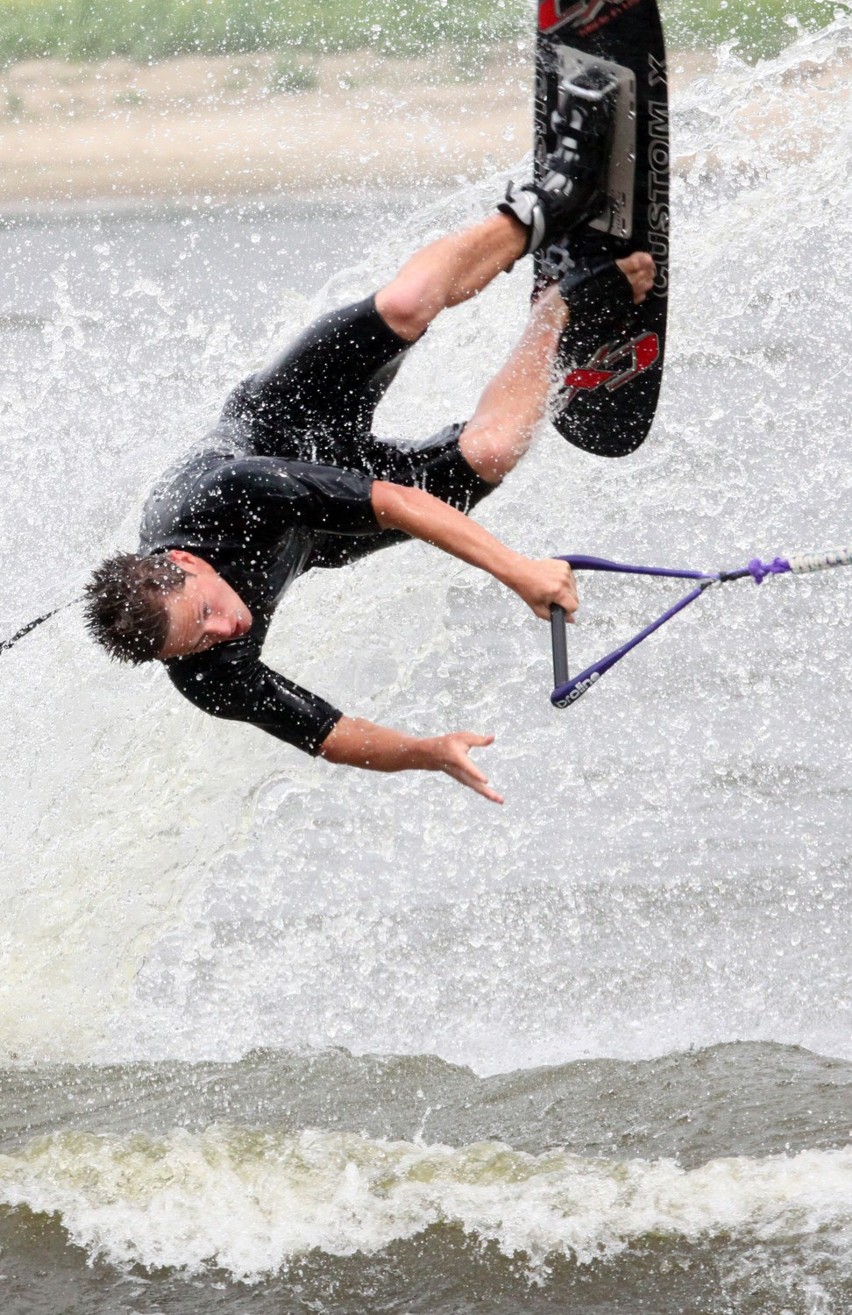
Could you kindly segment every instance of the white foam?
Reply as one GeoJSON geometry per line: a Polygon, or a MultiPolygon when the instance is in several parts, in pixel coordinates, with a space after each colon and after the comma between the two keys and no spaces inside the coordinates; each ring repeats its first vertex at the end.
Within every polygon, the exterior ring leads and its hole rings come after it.
{"type": "MultiPolygon", "coordinates": [[[[1,659],[0,788],[4,809],[0,1055],[26,1058],[237,1057],[251,1047],[343,1044],[357,1051],[434,1053],[493,1072],[591,1054],[635,1057],[736,1038],[766,1038],[849,1055],[847,910],[852,813],[848,797],[849,612],[844,574],[720,591],[627,661],[574,710],[550,709],[548,635],[511,596],[437,553],[412,546],[300,582],[277,618],[266,653],[272,665],[351,712],[424,734],[461,727],[498,733],[495,747],[479,757],[509,802],[502,812],[438,776],[383,777],[317,764],[254,730],[209,720],[179,700],[161,673],[115,670],[90,648],[74,618],[43,628],[1,659]]],[[[571,450],[550,432],[480,517],[516,548],[536,554],[574,550],[683,566],[737,566],[751,556],[844,542],[852,513],[844,403],[849,250],[843,177],[847,112],[837,97],[852,24],[847,16],[754,70],[730,58],[675,100],[672,319],[665,387],[652,439],[631,459],[607,464],[571,450]]],[[[25,619],[53,601],[66,564],[75,579],[105,550],[132,541],[132,527],[149,480],[199,434],[242,369],[328,304],[369,291],[419,242],[487,210],[500,189],[495,179],[396,224],[309,307],[298,298],[240,340],[218,302],[176,313],[177,282],[163,299],[157,253],[126,274],[116,261],[98,285],[79,286],[78,252],[63,249],[42,355],[24,348],[0,457],[16,569],[3,575],[7,614],[25,619]]],[[[520,329],[529,287],[521,270],[434,327],[389,394],[382,429],[414,436],[464,415],[520,329]]],[[[570,637],[574,663],[613,647],[657,612],[662,585],[585,584],[582,623],[570,637]]],[[[244,269],[234,268],[231,305],[256,296],[244,269]]]]}
{"type": "Polygon", "coordinates": [[[336,1256],[374,1252],[438,1224],[459,1226],[470,1238],[493,1241],[505,1255],[524,1257],[533,1272],[558,1255],[585,1265],[615,1255],[650,1238],[710,1242],[723,1235],[754,1243],[782,1242],[795,1251],[820,1234],[821,1244],[841,1250],[852,1238],[852,1148],[762,1159],[726,1158],[686,1171],[673,1162],[587,1160],[556,1150],[534,1157],[493,1141],[455,1148],[373,1140],[346,1133],[303,1132],[293,1135],[216,1125],[197,1136],[179,1130],[162,1139],[66,1133],[36,1140],[18,1154],[0,1157],[0,1201],[42,1213],[56,1213],[74,1242],[110,1262],[195,1271],[214,1266],[247,1281],[275,1272],[314,1248],[336,1256]]]}

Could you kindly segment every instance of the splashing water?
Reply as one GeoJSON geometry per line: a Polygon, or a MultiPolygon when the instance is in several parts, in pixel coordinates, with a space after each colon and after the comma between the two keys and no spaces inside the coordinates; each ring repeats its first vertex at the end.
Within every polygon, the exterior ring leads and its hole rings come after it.
{"type": "MultiPolygon", "coordinates": [[[[375,777],[316,763],[247,728],[210,721],[180,702],[160,672],[115,670],[88,644],[76,614],[42,629],[3,658],[2,795],[5,801],[0,1051],[23,1058],[236,1057],[252,1047],[343,1044],[359,1052],[436,1053],[487,1072],[593,1054],[636,1058],[738,1037],[776,1040],[849,1056],[850,789],[846,783],[849,631],[846,578],[783,581],[706,600],[569,713],[550,709],[548,632],[487,578],[415,544],[299,583],[279,612],[266,652],[271,663],[350,712],[422,733],[464,727],[498,734],[486,768],[509,802],[502,812],[432,776],[375,777]]],[[[815,549],[847,541],[850,510],[843,333],[849,266],[846,124],[841,89],[852,27],[847,16],[753,69],[723,51],[712,74],[691,82],[674,101],[673,314],[665,389],[652,438],[633,458],[609,464],[571,450],[548,429],[521,468],[481,510],[481,520],[517,549],[539,555],[568,550],[706,568],[738,565],[756,553],[815,549]]],[[[499,187],[493,178],[387,225],[365,255],[362,218],[258,209],[129,219],[84,216],[61,227],[19,225],[6,234],[12,304],[24,314],[1,329],[11,348],[2,464],[8,542],[0,608],[10,627],[72,593],[100,554],[132,541],[148,483],[211,423],[229,386],[321,309],[375,288],[416,245],[488,210],[499,187]],[[315,273],[301,278],[294,248],[315,273]]],[[[380,432],[417,436],[464,417],[520,332],[529,278],[519,270],[434,326],[381,408],[380,432]]],[[[660,585],[590,580],[570,649],[575,668],[659,612],[660,585]]]]}

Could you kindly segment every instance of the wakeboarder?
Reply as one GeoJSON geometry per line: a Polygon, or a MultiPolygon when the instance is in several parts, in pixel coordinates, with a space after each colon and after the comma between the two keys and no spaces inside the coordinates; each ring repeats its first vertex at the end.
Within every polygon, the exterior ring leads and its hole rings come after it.
{"type": "Polygon", "coordinates": [[[557,144],[539,183],[510,188],[495,215],[421,249],[376,295],[322,317],[277,359],[239,385],[228,397],[219,421],[201,447],[164,474],[145,504],[139,549],[102,562],[87,587],[87,623],[93,636],[116,658],[133,664],[158,660],[182,696],[212,716],[243,721],[328,762],[387,772],[415,769],[442,771],[493,802],[503,802],[469,752],[492,743],[493,736],[461,731],[421,738],[349,715],[263,664],[260,653],[274,612],[292,582],[308,570],[339,567],[406,538],[418,538],[494,576],[546,621],[554,604],[571,618],[579,603],[571,568],[556,559],[532,560],[510,549],[468,517],[471,510],[503,481],[527,450],[546,409],[559,338],[569,319],[607,301],[641,302],[652,286],[655,265],[648,253],[576,264],[536,296],[519,343],[482,395],[471,419],[414,444],[378,439],[372,432],[373,412],[412,346],[441,312],[468,300],[527,253],[547,249],[600,208],[612,105],[594,79],[581,77],[564,89],[557,122],[557,144]]]}

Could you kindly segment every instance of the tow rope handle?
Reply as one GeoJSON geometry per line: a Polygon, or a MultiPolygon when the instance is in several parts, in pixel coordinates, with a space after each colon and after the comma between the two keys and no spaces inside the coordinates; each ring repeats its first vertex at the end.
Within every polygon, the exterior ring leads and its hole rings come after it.
{"type": "Polygon", "coordinates": [[[789,557],[776,557],[769,563],[756,558],[742,568],[730,571],[713,572],[633,565],[585,555],[563,555],[556,559],[564,561],[575,569],[686,579],[696,582],[691,590],[632,638],[571,679],[569,675],[564,609],[552,604],[550,610],[554,687],[550,697],[553,705],[559,708],[569,707],[599,680],[601,676],[646,638],[698,598],[711,586],[749,577],[759,586],[766,577],[786,573],[805,574],[838,566],[852,565],[852,547],[843,547],[789,557]]]}
{"type": "MultiPolygon", "coordinates": [[[[551,640],[554,694],[562,697],[573,693],[575,682],[570,681],[567,649],[566,620],[565,610],[560,605],[552,604],[550,610],[551,640]]],[[[703,578],[703,573],[630,566],[598,557],[576,554],[571,554],[558,558],[565,561],[575,569],[644,574],[668,574],[683,578],[703,578]]]]}

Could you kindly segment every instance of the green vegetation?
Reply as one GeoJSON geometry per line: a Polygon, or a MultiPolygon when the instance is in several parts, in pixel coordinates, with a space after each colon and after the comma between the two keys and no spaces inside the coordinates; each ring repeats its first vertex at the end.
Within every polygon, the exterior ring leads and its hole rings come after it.
{"type": "Polygon", "coordinates": [[[668,44],[671,48],[714,47],[724,42],[735,42],[739,53],[750,59],[774,55],[793,40],[800,30],[815,30],[832,22],[837,6],[833,0],[660,0],[668,44]]]}
{"type": "Polygon", "coordinates": [[[321,54],[369,47],[381,53],[409,56],[444,42],[496,41],[519,35],[527,24],[528,8],[524,0],[328,0],[325,4],[312,0],[0,0],[0,58],[8,60],[48,54],[74,60],[105,58],[112,54],[154,60],[180,53],[214,54],[286,49],[321,54]]]}
{"type": "MultiPolygon", "coordinates": [[[[114,54],[141,60],[156,60],[180,53],[240,53],[263,50],[286,50],[315,55],[368,47],[383,54],[411,57],[442,43],[476,47],[530,34],[533,22],[531,0],[324,0],[121,0],[0,0],[0,61],[8,62],[47,54],[69,60],[101,59],[114,54]]],[[[810,29],[832,20],[833,0],[661,0],[671,46],[706,45],[733,40],[750,56],[773,53],[795,36],[797,22],[810,29]]]]}

